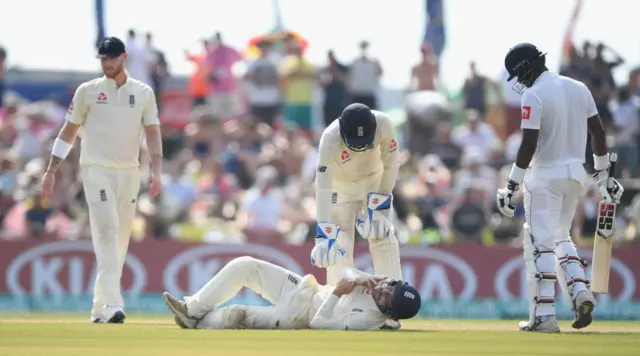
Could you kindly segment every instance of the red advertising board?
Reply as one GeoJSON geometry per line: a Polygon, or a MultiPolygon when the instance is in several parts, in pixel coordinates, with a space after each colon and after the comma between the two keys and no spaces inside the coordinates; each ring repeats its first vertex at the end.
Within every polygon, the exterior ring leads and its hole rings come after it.
{"type": "MultiPolygon", "coordinates": [[[[193,293],[218,271],[225,263],[236,257],[247,255],[273,262],[300,274],[313,273],[320,281],[324,281],[324,271],[309,265],[310,246],[235,244],[196,244],[157,240],[149,240],[131,245],[123,274],[123,289],[130,293],[158,293],[166,290],[179,295],[193,293]]],[[[524,297],[525,293],[525,277],[520,249],[509,247],[483,247],[475,245],[454,245],[439,247],[403,247],[401,251],[404,279],[417,286],[424,298],[444,300],[496,299],[505,300],[524,297]]],[[[79,295],[92,292],[95,264],[91,241],[67,241],[45,242],[34,240],[0,242],[0,292],[16,295],[79,295]]],[[[640,246],[628,246],[614,250],[611,277],[611,299],[621,301],[640,300],[640,293],[636,287],[637,276],[640,276],[640,246]]],[[[367,245],[356,247],[356,267],[365,270],[372,270],[367,245]]],[[[580,250],[581,255],[589,260],[591,253],[589,249],[580,250]]]]}

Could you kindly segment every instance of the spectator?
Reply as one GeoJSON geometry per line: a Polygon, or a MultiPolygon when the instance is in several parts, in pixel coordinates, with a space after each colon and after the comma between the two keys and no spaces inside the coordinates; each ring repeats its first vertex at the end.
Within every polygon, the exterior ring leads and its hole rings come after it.
{"type": "Polygon", "coordinates": [[[436,138],[435,142],[431,144],[427,152],[428,153],[437,155],[447,168],[454,170],[458,168],[459,166],[462,150],[459,146],[453,143],[452,138],[452,123],[444,122],[437,126],[436,133],[436,138]]]}
{"type": "Polygon", "coordinates": [[[608,47],[602,43],[599,43],[596,47],[595,56],[593,60],[593,66],[596,70],[598,72],[602,73],[603,79],[605,79],[607,84],[612,88],[616,88],[616,85],[613,74],[613,69],[624,63],[624,59],[610,47],[608,47]],[[604,49],[608,49],[615,59],[612,61],[607,61],[604,57],[604,49]]]}
{"type": "Polygon", "coordinates": [[[489,201],[487,192],[482,182],[474,181],[470,181],[463,189],[460,195],[452,201],[448,209],[450,213],[450,228],[454,235],[457,241],[466,242],[482,243],[483,241],[485,230],[488,226],[488,209],[487,202],[489,201]]]}
{"type": "Polygon", "coordinates": [[[490,125],[482,121],[477,111],[469,108],[466,112],[466,124],[457,127],[453,130],[452,137],[452,141],[464,151],[472,147],[476,147],[480,152],[483,157],[489,157],[492,143],[499,139],[494,130],[490,125]]]}
{"type": "Polygon", "coordinates": [[[150,51],[147,47],[139,44],[137,39],[135,30],[131,29],[128,31],[128,35],[125,46],[128,56],[125,65],[130,76],[143,82],[153,87],[153,84],[151,76],[151,69],[156,60],[154,53],[150,51]]]}
{"type": "Polygon", "coordinates": [[[6,64],[5,64],[7,56],[7,53],[4,47],[0,46],[0,109],[4,108],[3,102],[5,91],[5,83],[4,78],[6,70],[6,64]]]}
{"type": "Polygon", "coordinates": [[[613,115],[613,122],[617,133],[615,140],[615,149],[618,154],[618,168],[621,173],[626,168],[629,175],[634,178],[638,176],[638,166],[640,145],[639,147],[638,142],[640,131],[640,106],[637,101],[632,98],[628,87],[623,87],[618,90],[617,100],[618,106],[613,115]]]}
{"type": "Polygon", "coordinates": [[[233,65],[242,59],[241,54],[235,49],[225,44],[222,37],[221,33],[217,32],[210,48],[206,59],[211,87],[211,93],[208,99],[208,104],[217,120],[226,120],[236,115],[239,110],[239,101],[236,90],[237,83],[232,71],[233,65]]]}
{"type": "Polygon", "coordinates": [[[54,210],[47,201],[42,201],[39,190],[32,193],[31,198],[24,202],[25,206],[25,218],[29,233],[35,237],[39,237],[45,233],[47,222],[54,210]]]}
{"type": "Polygon", "coordinates": [[[350,65],[349,84],[349,88],[351,96],[351,103],[360,103],[365,105],[374,110],[378,109],[377,97],[380,77],[383,73],[382,68],[378,60],[370,58],[368,55],[369,42],[365,41],[361,41],[360,46],[361,55],[350,65]]]}
{"type": "Polygon", "coordinates": [[[203,48],[202,52],[194,54],[189,53],[187,50],[184,51],[186,58],[194,64],[194,70],[189,79],[189,94],[191,95],[193,107],[206,105],[207,98],[210,92],[209,76],[206,63],[207,53],[207,49],[209,45],[209,40],[202,40],[203,48]]]}
{"type": "Polygon", "coordinates": [[[316,83],[316,74],[315,69],[311,62],[304,56],[299,45],[293,41],[289,41],[290,49],[293,53],[284,58],[279,69],[281,87],[283,91],[284,109],[284,117],[286,122],[297,125],[307,132],[311,132],[312,128],[312,108],[313,96],[316,83]]]}
{"type": "Polygon", "coordinates": [[[487,111],[486,94],[487,86],[490,85],[494,87],[497,87],[495,83],[491,82],[488,78],[478,73],[476,67],[476,63],[472,61],[470,64],[470,76],[466,79],[462,89],[465,103],[465,109],[474,109],[479,112],[480,116],[484,117],[487,111]]]}
{"type": "Polygon", "coordinates": [[[521,119],[521,95],[513,89],[513,88],[517,81],[517,78],[513,78],[511,81],[507,81],[509,73],[503,68],[500,82],[502,85],[502,97],[504,106],[505,124],[505,132],[504,130],[505,137],[508,137],[519,130],[521,119]]]}
{"type": "Polygon", "coordinates": [[[512,163],[515,162],[517,155],[522,139],[522,130],[518,128],[514,133],[509,136],[505,143],[505,158],[508,163],[512,163]]]}
{"type": "Polygon", "coordinates": [[[157,103],[158,109],[161,113],[162,109],[162,101],[165,83],[169,76],[169,66],[165,56],[164,52],[155,47],[153,43],[153,38],[152,33],[148,32],[146,35],[146,50],[151,53],[154,59],[150,65],[150,75],[152,83],[152,88],[154,91],[157,103]]]}
{"type": "Polygon", "coordinates": [[[329,126],[335,119],[339,117],[344,109],[348,104],[348,93],[346,83],[349,72],[348,67],[338,62],[333,51],[329,50],[327,54],[329,65],[321,72],[321,83],[324,89],[324,103],[323,107],[324,125],[329,126]]]}
{"type": "Polygon", "coordinates": [[[279,222],[283,211],[284,199],[280,190],[276,186],[278,174],[277,170],[272,166],[262,166],[256,173],[256,177],[255,184],[245,193],[240,212],[242,215],[241,222],[244,226],[244,228],[252,230],[259,229],[264,231],[268,234],[277,232],[279,222]]]}
{"type": "Polygon", "coordinates": [[[257,46],[260,52],[260,56],[249,64],[245,76],[246,88],[246,92],[252,116],[272,127],[273,127],[281,112],[281,104],[282,100],[280,94],[278,68],[275,62],[270,56],[272,44],[266,41],[261,41],[257,46]]]}
{"type": "Polygon", "coordinates": [[[5,152],[0,155],[0,222],[3,220],[11,206],[14,204],[13,195],[17,186],[17,175],[18,171],[15,159],[5,152]]]}
{"type": "Polygon", "coordinates": [[[481,187],[486,190],[487,194],[495,192],[497,188],[498,178],[497,171],[489,166],[486,165],[488,156],[478,149],[472,146],[464,152],[462,160],[462,168],[455,173],[454,178],[454,189],[458,192],[462,192],[473,183],[481,183],[481,187]]]}
{"type": "Polygon", "coordinates": [[[410,91],[433,91],[437,90],[439,71],[439,66],[438,61],[433,52],[431,44],[426,42],[421,45],[421,61],[411,69],[410,91]]]}

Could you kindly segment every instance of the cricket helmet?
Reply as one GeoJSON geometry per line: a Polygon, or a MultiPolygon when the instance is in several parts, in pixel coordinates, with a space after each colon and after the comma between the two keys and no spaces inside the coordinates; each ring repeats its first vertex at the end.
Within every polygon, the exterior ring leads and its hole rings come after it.
{"type": "Polygon", "coordinates": [[[401,280],[385,279],[376,286],[372,292],[373,297],[380,311],[386,316],[395,320],[402,319],[409,319],[417,315],[421,307],[421,297],[416,288],[401,280]]]}
{"type": "Polygon", "coordinates": [[[345,144],[350,150],[358,152],[373,148],[373,143],[375,139],[377,125],[375,115],[368,106],[359,103],[355,103],[346,107],[339,118],[339,125],[341,138],[345,144]]]}

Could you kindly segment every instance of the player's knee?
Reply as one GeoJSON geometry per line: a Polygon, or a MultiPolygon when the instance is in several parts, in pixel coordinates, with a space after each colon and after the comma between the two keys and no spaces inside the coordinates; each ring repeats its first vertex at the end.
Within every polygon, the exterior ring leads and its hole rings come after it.
{"type": "Polygon", "coordinates": [[[398,248],[399,244],[398,240],[395,235],[392,231],[387,238],[375,240],[369,240],[369,245],[370,249],[389,248],[398,248]]]}

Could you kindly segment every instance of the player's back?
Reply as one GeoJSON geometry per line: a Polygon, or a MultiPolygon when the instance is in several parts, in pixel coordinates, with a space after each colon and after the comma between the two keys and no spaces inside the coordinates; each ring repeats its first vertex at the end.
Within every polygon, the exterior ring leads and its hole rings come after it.
{"type": "Polygon", "coordinates": [[[522,125],[523,129],[532,128],[539,128],[538,144],[530,167],[553,167],[569,165],[575,163],[585,163],[585,147],[588,133],[587,119],[597,113],[593,99],[587,87],[582,83],[567,77],[545,71],[535,82],[533,86],[525,91],[522,102],[522,125]]]}

